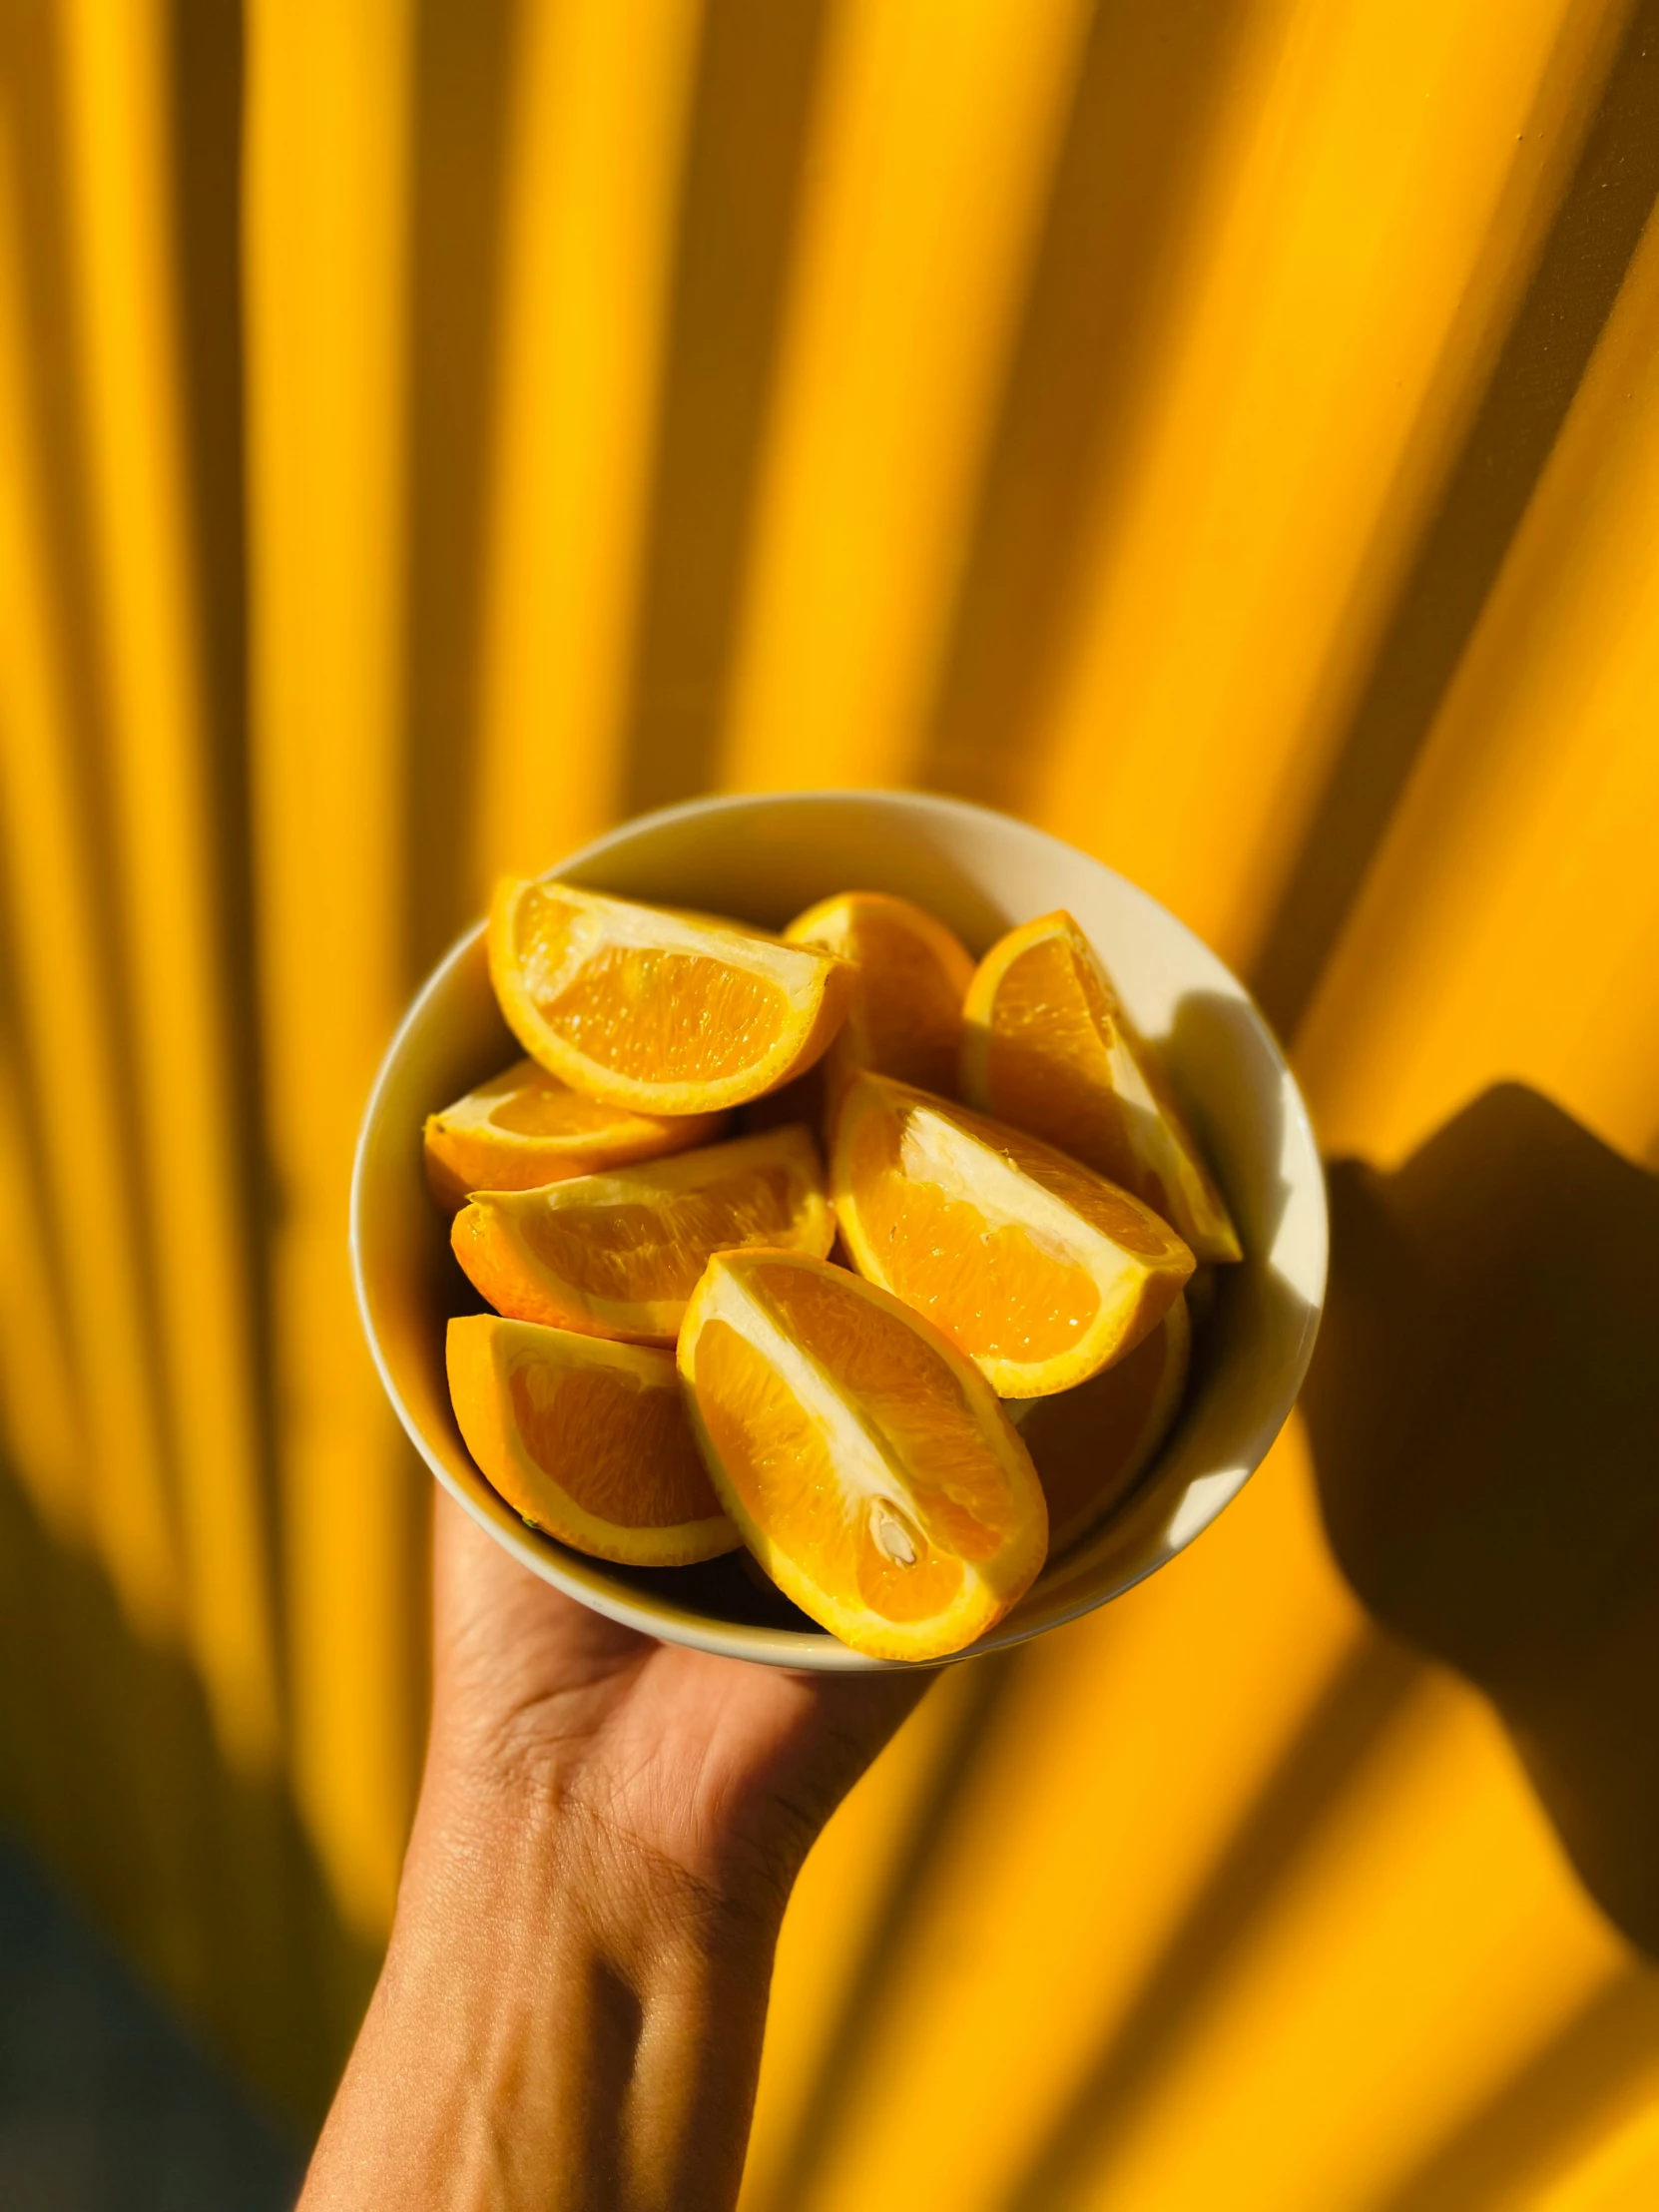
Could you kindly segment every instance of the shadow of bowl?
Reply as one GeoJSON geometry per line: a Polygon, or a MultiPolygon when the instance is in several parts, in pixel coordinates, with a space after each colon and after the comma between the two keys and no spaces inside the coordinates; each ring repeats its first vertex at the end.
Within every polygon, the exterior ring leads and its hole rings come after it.
{"type": "MultiPolygon", "coordinates": [[[[979,954],[1009,926],[1065,906],[1099,949],[1135,1022],[1163,1046],[1171,1080],[1213,1162],[1239,1226],[1247,1258],[1226,1275],[1178,1423],[1153,1468],[1100,1532],[1048,1566],[1025,1598],[972,1653],[1018,1643],[1106,1603],[1164,1564],[1213,1521],[1264,1457],[1294,1403],[1311,1356],[1326,1287],[1327,1227],[1324,1176],[1306,1108],[1275,1041],[1239,981],[1189,930],[1142,890],[1057,839],[1002,815],[932,796],[860,792],[709,799],[628,823],[550,872],[626,896],[721,911],[776,928],[816,899],[850,886],[902,893],[939,915],[979,954]]],[[[443,1362],[446,1318],[475,1307],[424,1187],[422,1120],[519,1054],[490,991],[481,926],[459,940],[418,993],[383,1061],[360,1133],[351,1198],[351,1243],[359,1310],[376,1367],[399,1419],[435,1476],[479,1523],[531,1570],[595,1609],[655,1636],[725,1655],[813,1669],[865,1670],[881,1664],[851,1651],[746,1577],[735,1556],[679,1570],[631,1570],[584,1556],[527,1527],[490,1487],[468,1456],[451,1413],[443,1362]]]]}

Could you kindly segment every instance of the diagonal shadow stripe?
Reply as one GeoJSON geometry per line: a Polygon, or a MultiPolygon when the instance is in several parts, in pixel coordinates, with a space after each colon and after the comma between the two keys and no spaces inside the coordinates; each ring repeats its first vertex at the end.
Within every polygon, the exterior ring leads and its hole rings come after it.
{"type": "MultiPolygon", "coordinates": [[[[231,982],[224,1014],[231,1035],[234,1093],[242,1127],[257,1130],[262,1089],[253,892],[253,823],[248,760],[248,572],[245,471],[245,382],[241,230],[245,75],[245,29],[242,5],[210,0],[172,0],[167,24],[172,143],[170,220],[177,243],[183,440],[206,726],[204,767],[208,784],[217,916],[225,939],[225,970],[231,982]]],[[[242,1164],[250,1220],[263,1209],[259,1162],[253,1149],[242,1164]]]]}
{"type": "Polygon", "coordinates": [[[210,817],[204,863],[212,872],[213,908],[221,938],[221,996],[239,1216],[247,1256],[248,1340],[258,1432],[260,1496],[275,1621],[287,1617],[280,1590],[284,1550],[276,1520],[276,1384],[273,1367],[271,1244],[276,1204],[266,1132],[254,862],[255,830],[248,744],[248,566],[243,319],[242,193],[246,58],[244,11],[238,0],[171,0],[168,29],[172,146],[170,218],[177,244],[183,446],[204,711],[202,769],[210,817]]]}
{"type": "Polygon", "coordinates": [[[1186,232],[1205,170],[1202,157],[1250,10],[1241,0],[1099,0],[1087,38],[982,481],[951,636],[917,781],[920,785],[1017,811],[1031,784],[1030,736],[1078,620],[1090,527],[1101,493],[1133,447],[1186,232]]]}
{"type": "Polygon", "coordinates": [[[277,1781],[254,1782],[224,1767],[200,1678],[184,1656],[135,1637],[107,1578],[85,1550],[64,1546],[0,1462],[0,1823],[25,1834],[69,1890],[133,1962],[206,2030],[234,2066],[309,2133],[324,2114],[377,1974],[379,1954],[342,1923],[291,1800],[277,1781]],[[181,1902],[157,1876],[145,1846],[154,1822],[145,1799],[159,1786],[203,1816],[213,1845],[181,1902]],[[215,1944],[217,1973],[211,1987],[183,1972],[178,1923],[182,1913],[215,1944]],[[252,1948],[238,1922],[273,1911],[287,1959],[252,1948]],[[271,1856],[262,1865],[239,1855],[252,1838],[271,1856]]]}
{"type": "Polygon", "coordinates": [[[476,767],[475,704],[487,581],[486,492],[492,449],[491,407],[500,322],[510,88],[520,37],[519,0],[417,0],[415,37],[412,205],[409,220],[410,335],[405,461],[409,506],[405,561],[405,938],[410,979],[423,975],[468,919],[469,891],[465,867],[476,767]]]}
{"type": "MultiPolygon", "coordinates": [[[[87,857],[87,894],[104,987],[95,1016],[107,1034],[116,1101],[114,1140],[122,1183],[131,1200],[126,1224],[134,1252],[138,1311],[133,1318],[144,1393],[170,1509],[176,1463],[158,1328],[156,1194],[147,1191],[138,1114],[137,1045],[131,1001],[122,987],[124,936],[110,766],[113,674],[99,602],[95,503],[83,427],[88,409],[81,320],[75,294],[63,21],[50,10],[0,6],[0,126],[9,136],[14,172],[29,431],[34,441],[41,558],[59,635],[54,642],[63,694],[62,745],[77,843],[87,857]]],[[[167,1763],[174,1738],[170,1710],[160,1704],[140,1712],[141,1726],[111,1742],[112,1768],[130,1788],[134,1817],[130,1846],[175,1930],[180,1977],[206,1996],[223,1976],[195,1903],[205,1893],[210,1859],[202,1810],[173,1788],[167,1763]]],[[[42,1130],[60,1071],[42,1064],[34,1037],[18,1034],[21,1085],[42,1130]]],[[[71,1369],[84,1395],[93,1350],[78,1332],[71,1337],[71,1369]]],[[[65,1245],[51,1180],[42,1186],[50,1240],[65,1245]]]]}
{"type": "Polygon", "coordinates": [[[649,811],[697,794],[712,785],[735,638],[821,53],[830,0],[708,0],[690,123],[657,452],[626,735],[623,814],[649,811]]]}
{"type": "Polygon", "coordinates": [[[902,1972],[906,1948],[918,1926],[926,1887],[983,1751],[1007,1702],[1021,1663],[1020,1653],[1008,1650],[969,1663],[969,1691],[953,1735],[939,1760],[909,1828],[892,1855],[887,1891],[872,1919],[809,2097],[778,2169],[781,2177],[773,2201],[781,2212],[791,2212],[807,2200],[814,2177],[841,2128],[857,2088],[863,2061],[877,2038],[879,2012],[902,1972]]]}
{"type": "Polygon", "coordinates": [[[1596,2130],[1596,2120],[1639,2094],[1639,2080],[1659,2063],[1659,1980],[1652,1973],[1622,1974],[1594,1994],[1542,2051],[1505,2081],[1495,2095],[1379,2204],[1376,2212],[1477,2212],[1516,2201],[1510,2192],[1539,2181],[1596,2130]]]}
{"type": "MultiPolygon", "coordinates": [[[[276,1208],[266,1133],[254,863],[255,830],[248,744],[248,572],[242,219],[247,40],[242,0],[166,0],[166,50],[170,95],[170,220],[177,246],[180,417],[203,710],[201,771],[209,812],[202,865],[210,872],[215,926],[220,938],[219,1015],[224,1026],[238,1231],[243,1242],[263,1561],[278,1642],[278,1696],[289,1672],[281,1662],[284,1564],[276,1458],[276,1382],[273,1365],[271,1246],[276,1208]]],[[[282,1817],[267,1795],[245,1791],[216,1769],[172,1764],[196,1756],[187,1700],[174,1692],[165,1704],[173,1751],[157,1760],[165,1777],[194,1771],[207,1822],[211,1889],[200,1902],[219,1953],[228,2032],[242,2036],[244,1992],[258,1988],[266,2047],[300,2046],[315,2033],[316,1991],[333,1953],[313,1889],[301,1883],[282,1817]]],[[[361,1995],[359,1961],[344,1974],[345,2004],[361,1995]]],[[[155,1746],[140,1737],[141,1756],[156,1758],[155,1746]]],[[[93,1600],[83,1591],[83,1634],[93,1600]]]]}
{"type": "MultiPolygon", "coordinates": [[[[137,1326],[169,1500],[177,1463],[159,1338],[155,1255],[161,1231],[147,1193],[139,1119],[138,1048],[123,956],[126,941],[111,771],[114,672],[100,603],[94,489],[84,425],[88,418],[85,336],[76,296],[63,21],[51,10],[11,7],[0,11],[0,94],[15,164],[24,337],[40,508],[41,551],[50,573],[50,595],[62,636],[58,660],[64,705],[63,747],[79,843],[88,856],[86,889],[106,984],[99,1010],[123,1110],[113,1119],[122,1179],[131,1199],[131,1226],[141,1297],[137,1326]]],[[[50,1098],[50,1072],[36,1067],[28,1078],[50,1098]]]]}
{"type": "Polygon", "coordinates": [[[1056,2212],[1090,2171],[1100,2148],[1119,2132],[1180,2048],[1197,2007],[1272,1899],[1296,1878],[1300,1858],[1336,1794],[1366,1760],[1403,1704],[1419,1672],[1418,1662],[1398,1646],[1369,1637],[1340,1665],[1136,1998],[1088,2070],[1035,2159],[1002,2200],[1004,2212],[1056,2212]]]}
{"type": "Polygon", "coordinates": [[[1397,602],[1252,977],[1257,996],[1281,1035],[1293,1037],[1345,925],[1533,494],[1616,298],[1659,192],[1659,0],[1639,0],[1619,45],[1581,151],[1479,408],[1397,602]]]}

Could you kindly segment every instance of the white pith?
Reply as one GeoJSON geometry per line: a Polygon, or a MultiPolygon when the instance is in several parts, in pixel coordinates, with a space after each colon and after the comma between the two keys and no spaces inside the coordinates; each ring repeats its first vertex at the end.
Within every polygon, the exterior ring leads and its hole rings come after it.
{"type": "Polygon", "coordinates": [[[486,1099],[473,1094],[445,1109],[434,1118],[439,1128],[448,1131],[466,1131],[485,1130],[499,1141],[510,1144],[536,1142],[519,1132],[498,1128],[491,1120],[492,1114],[503,1104],[520,1093],[516,1090],[500,1092],[486,1099]]]}
{"type": "MultiPolygon", "coordinates": [[[[898,1109],[903,1116],[899,1165],[909,1179],[925,1181],[949,1198],[967,1202],[983,1217],[988,1230],[1010,1227],[1022,1232],[1049,1258],[1064,1266],[1086,1266],[1099,1291],[1100,1303],[1096,1319],[1071,1350],[1080,1354],[1110,1326],[1126,1300],[1132,1299],[1149,1272],[1144,1262],[1125,1252],[1052,1193],[1007,1162],[994,1148],[935,1111],[906,1099],[898,1109]]],[[[1053,1366],[1049,1360],[1022,1362],[1003,1357],[989,1364],[1004,1386],[1024,1377],[1043,1374],[1053,1366]]],[[[860,1226],[857,1238],[882,1281],[878,1256],[860,1226]]]]}
{"type": "MultiPolygon", "coordinates": [[[[551,1131],[530,1132],[505,1128],[493,1118],[499,1111],[536,1087],[534,1078],[528,1075],[510,1088],[493,1089],[485,1084],[431,1118],[443,1134],[485,1134],[496,1146],[514,1148],[561,1148],[577,1153],[637,1128],[646,1133],[653,1129],[653,1119],[623,1105],[607,1108],[605,1121],[551,1131]]],[[[555,1077],[539,1070],[545,1081],[564,1089],[555,1077]]]]}
{"type": "Polygon", "coordinates": [[[520,1091],[508,1091],[485,1100],[466,1099],[435,1117],[438,1128],[447,1134],[484,1133],[497,1146],[511,1148],[565,1148],[573,1152],[607,1141],[619,1127],[626,1128],[636,1121],[632,1110],[621,1106],[613,1110],[608,1123],[580,1128],[532,1133],[504,1128],[492,1118],[503,1105],[520,1095],[520,1091]]]}
{"type": "Polygon", "coordinates": [[[451,1330],[488,1322],[488,1359],[503,1400],[499,1435],[533,1491],[550,1491],[549,1520],[521,1513],[527,1524],[590,1554],[624,1564],[664,1566],[691,1563],[721,1554],[706,1548],[717,1534],[725,1551],[741,1540],[725,1511],[678,1524],[634,1525],[606,1520],[581,1505],[558,1476],[530,1451],[511,1405],[510,1387],[513,1340],[527,1338],[537,1359],[570,1372],[589,1364],[620,1368],[645,1388],[678,1388],[672,1353],[599,1339],[499,1316],[478,1316],[452,1322],[451,1330]],[[561,1341],[551,1348],[543,1340],[551,1337],[561,1341]]]}
{"type": "Polygon", "coordinates": [[[539,937],[519,953],[524,985],[533,1002],[555,998],[596,954],[607,946],[670,950],[718,960],[729,966],[775,980],[798,1005],[824,973],[825,954],[687,921],[665,911],[532,885],[526,895],[548,896],[571,915],[565,953],[556,968],[547,968],[539,937]]]}
{"type": "Polygon", "coordinates": [[[595,1212],[608,1208],[686,1195],[754,1164],[783,1166],[793,1180],[789,1220],[750,1240],[823,1255],[833,1237],[829,1202],[818,1181],[818,1156],[809,1131],[791,1126],[630,1167],[602,1171],[531,1191],[475,1192],[470,1203],[494,1208],[503,1231],[530,1275],[569,1291],[571,1299],[598,1322],[673,1343],[687,1302],[684,1296],[632,1299],[607,1298],[579,1289],[536,1254],[521,1231],[521,1222],[537,1214],[595,1212]]]}
{"type": "Polygon", "coordinates": [[[1120,1117],[1124,1138],[1135,1158],[1161,1181],[1170,1198],[1182,1200],[1188,1219],[1172,1223],[1178,1234],[1206,1239],[1231,1227],[1226,1212],[1209,1193],[1201,1164],[1147,1078],[1142,1055],[1147,1049],[1124,1014],[1115,989],[1092,945],[1078,933],[1069,942],[1074,961],[1086,966],[1106,1005],[1108,1020],[1103,1042],[1108,1086],[1117,1100],[1130,1109],[1120,1117]]]}
{"type": "Polygon", "coordinates": [[[1101,1289],[1103,1305],[1124,1277],[1145,1274],[1144,1266],[1110,1241],[1063,1201],[1008,1162],[994,1148],[927,1107],[905,1102],[901,1110],[900,1166],[908,1180],[927,1182],[949,1199],[970,1203],[992,1229],[1010,1227],[1022,1231],[1046,1256],[1067,1267],[1084,1260],[1101,1289]]]}
{"type": "MultiPolygon", "coordinates": [[[[609,1207],[648,1202],[655,1197],[682,1197],[745,1169],[754,1158],[784,1166],[811,1197],[810,1159],[805,1151],[811,1140],[804,1133],[801,1144],[782,1145],[777,1134],[770,1132],[716,1147],[702,1148],[631,1167],[602,1170],[532,1191],[474,1192],[474,1202],[488,1201],[511,1220],[537,1212],[597,1211],[609,1207]]],[[[784,1239],[788,1232],[781,1228],[776,1235],[784,1239]]]]}
{"type": "Polygon", "coordinates": [[[824,1368],[787,1333],[764,1300],[741,1283],[731,1269],[720,1270],[704,1310],[705,1318],[727,1319],[768,1360],[825,1438],[834,1479],[843,1491],[868,1500],[890,1498],[896,1489],[909,1511],[914,1509],[906,1484],[873,1432],[839,1392],[824,1368]]]}
{"type": "Polygon", "coordinates": [[[531,1193],[486,1194],[513,1212],[529,1212],[536,1205],[559,1211],[636,1203],[658,1195],[681,1196],[743,1171],[756,1161],[785,1166],[801,1184],[812,1185],[811,1170],[817,1163],[809,1131],[790,1125],[783,1131],[770,1131],[625,1167],[603,1170],[531,1193]]]}
{"type": "Polygon", "coordinates": [[[514,1365],[514,1339],[522,1340],[522,1353],[572,1368],[587,1366],[612,1366],[636,1378],[645,1388],[677,1388],[672,1353],[658,1348],[637,1346],[560,1329],[556,1325],[529,1323],[504,1316],[494,1316],[491,1337],[498,1375],[506,1382],[514,1365]]]}
{"type": "Polygon", "coordinates": [[[1125,1135],[1133,1153],[1162,1180],[1168,1190],[1179,1191],[1196,1217],[1203,1220],[1212,1212],[1204,1197],[1196,1166],[1147,1081],[1137,1053],[1115,1020],[1107,1050],[1108,1076],[1114,1094],[1127,1105],[1143,1109],[1150,1121],[1142,1121],[1130,1113],[1124,1116],[1125,1135]]]}
{"type": "MultiPolygon", "coordinates": [[[[847,1518],[853,1521],[861,1504],[868,1516],[869,1532],[878,1549],[897,1564],[912,1564],[916,1555],[910,1533],[891,1508],[910,1516],[919,1529],[920,1519],[901,1467],[835,1386],[825,1369],[790,1336],[763,1298],[739,1280],[732,1268],[721,1268],[699,1294],[696,1323],[690,1346],[695,1364],[695,1341],[708,1319],[724,1319],[772,1366],[823,1436],[831,1477],[848,1501],[847,1518]],[[909,1547],[913,1556],[906,1561],[899,1546],[909,1547]]],[[[896,1643],[921,1640],[929,1620],[897,1623],[870,1609],[862,1610],[823,1590],[804,1566],[751,1520],[739,1501],[733,1514],[761,1540],[763,1564],[775,1564],[803,1586],[812,1588],[834,1616],[846,1622],[863,1616],[880,1622],[896,1643]]],[[[958,1560],[964,1580],[946,1611],[952,1616],[973,1610],[985,1592],[984,1576],[966,1560],[958,1560]]]]}

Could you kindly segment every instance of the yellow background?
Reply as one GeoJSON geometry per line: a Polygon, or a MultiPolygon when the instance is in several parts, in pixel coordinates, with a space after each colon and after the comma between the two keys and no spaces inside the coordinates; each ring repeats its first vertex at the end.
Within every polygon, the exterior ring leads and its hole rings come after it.
{"type": "MultiPolygon", "coordinates": [[[[1659,1160],[1659,9],[1629,0],[0,0],[0,1805],[268,2095],[314,2119],[346,2043],[385,1928],[419,1754],[425,1482],[380,1398],[352,1315],[343,1234],[351,1142],[368,1080],[406,993],[504,867],[540,868],[621,815],[707,789],[920,784],[1017,810],[1127,871],[1195,925],[1253,982],[1289,1042],[1328,1149],[1393,1168],[1497,1078],[1525,1080],[1634,1162],[1659,1160]]],[[[1499,1726],[1471,1691],[1378,1638],[1327,1555],[1299,1426],[1195,1550],[1123,1602],[1013,1658],[955,1672],[848,1804],[811,1863],[785,1936],[745,2205],[755,2212],[1615,2209],[1659,2204],[1659,1987],[1577,1887],[1499,1726]]]]}

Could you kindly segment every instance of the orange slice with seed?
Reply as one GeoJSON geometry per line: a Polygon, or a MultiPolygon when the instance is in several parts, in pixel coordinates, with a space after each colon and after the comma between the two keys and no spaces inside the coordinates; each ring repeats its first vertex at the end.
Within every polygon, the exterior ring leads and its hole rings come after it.
{"type": "Polygon", "coordinates": [[[428,1181],[439,1204],[452,1211],[472,1192],[527,1189],[712,1143],[724,1133],[726,1115],[652,1116],[607,1104],[579,1093],[525,1057],[425,1121],[424,1152],[428,1181]]]}
{"type": "Polygon", "coordinates": [[[1191,1331],[1184,1298],[1178,1298],[1157,1328],[1120,1362],[1073,1389],[1045,1397],[1011,1402],[1009,1410],[1037,1469],[1048,1502],[1051,1556],[1057,1556],[1096,1526],[1129,1493],[1163,1442],[1182,1399],[1189,1366],[1191,1331]]]}
{"type": "Polygon", "coordinates": [[[490,1316],[472,1316],[448,1323],[446,1359],[452,1403],[466,1447],[493,1488],[533,1526],[586,1553],[621,1563],[652,1566],[688,1565],[736,1549],[742,1540],[712,1487],[693,1435],[675,1363],[668,1353],[490,1316]]]}
{"type": "Polygon", "coordinates": [[[713,1252],[747,1244],[786,1246],[824,1255],[834,1232],[817,1147],[808,1131],[798,1126],[525,1192],[476,1192],[452,1223],[451,1246],[471,1282],[500,1314],[634,1343],[673,1344],[689,1298],[713,1252]]]}
{"type": "Polygon", "coordinates": [[[784,932],[787,941],[832,952],[855,964],[846,1018],[821,1063],[828,1097],[832,1103],[852,1069],[864,1066],[946,1096],[955,1089],[961,1042],[963,1001],[974,972],[971,956],[948,928],[910,900],[883,893],[851,890],[821,901],[794,920],[784,932]]]}
{"type": "Polygon", "coordinates": [[[1148,1206],[1037,1139],[890,1079],[863,1072],[852,1079],[838,1109],[832,1148],[831,1189],[839,1229],[855,1269],[931,1319],[958,1350],[973,1359],[1002,1397],[1040,1396],[1076,1385],[1129,1353],[1163,1319],[1194,1269],[1192,1252],[1148,1206]]]}
{"type": "Polygon", "coordinates": [[[1094,949],[1073,918],[1062,909],[1012,930],[985,955],[966,994],[961,1069],[961,1094],[972,1105],[1046,1140],[1140,1198],[1171,1223],[1201,1262],[1238,1262],[1243,1250],[1224,1200],[1175,1104],[1154,1049],[1135,1032],[1094,949]]]}
{"type": "Polygon", "coordinates": [[[959,1650],[992,1628],[1032,1582],[1046,1554],[1046,1507],[1028,1453],[985,1381],[932,1327],[885,1293],[825,1262],[782,1251],[753,1250],[716,1255],[689,1305],[677,1359],[693,1397],[693,1422],[717,1492],[761,1565],[796,1604],[853,1649],[884,1660],[935,1660],[959,1650]]]}
{"type": "Polygon", "coordinates": [[[851,970],[832,956],[750,930],[552,883],[504,878],[497,886],[487,935],[491,978],[505,1019],[531,1057],[577,1091],[647,1114],[715,1112],[757,1097],[807,1068],[826,1050],[844,1013],[851,970]]]}

